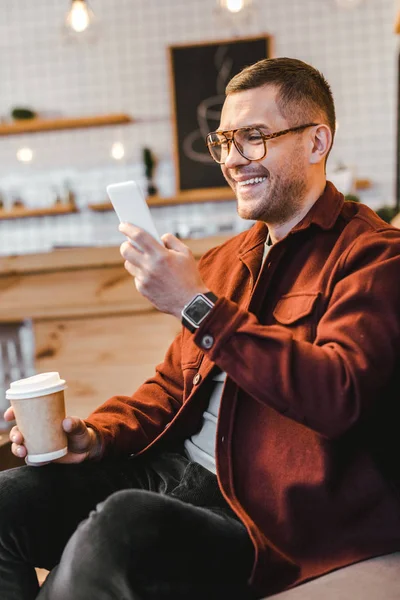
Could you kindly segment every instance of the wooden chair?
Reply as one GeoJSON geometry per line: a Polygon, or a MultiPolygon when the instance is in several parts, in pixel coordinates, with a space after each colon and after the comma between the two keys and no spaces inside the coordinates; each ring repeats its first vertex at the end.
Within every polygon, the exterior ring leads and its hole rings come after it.
{"type": "Polygon", "coordinates": [[[29,322],[18,322],[16,323],[4,323],[0,325],[0,429],[6,429],[10,426],[3,419],[3,413],[9,405],[5,398],[5,393],[11,382],[34,374],[33,336],[29,322]]]}

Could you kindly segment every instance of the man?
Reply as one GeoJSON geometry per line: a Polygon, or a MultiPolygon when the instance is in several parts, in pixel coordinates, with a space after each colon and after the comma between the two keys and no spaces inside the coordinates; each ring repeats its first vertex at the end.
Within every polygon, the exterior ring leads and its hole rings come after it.
{"type": "MultiPolygon", "coordinates": [[[[199,270],[186,246],[171,235],[164,235],[164,249],[143,231],[127,223],[119,228],[142,249],[123,242],[120,251],[139,291],[161,310],[183,320],[183,328],[154,374],[132,397],[112,397],[83,422],[73,417],[64,421],[69,437],[69,454],[59,461],[70,465],[50,465],[37,469],[27,467],[2,474],[0,485],[0,594],[8,600],[33,598],[37,592],[32,566],[54,568],[38,597],[43,600],[126,598],[259,598],[364,558],[400,550],[400,471],[397,466],[398,378],[400,335],[400,232],[382,221],[366,206],[347,202],[325,178],[325,166],[335,131],[335,111],[330,89],[322,74],[299,60],[280,58],[261,61],[243,70],[228,85],[219,130],[208,135],[209,150],[236,194],[239,216],[258,221],[252,228],[204,255],[199,270]]],[[[12,428],[13,452],[22,456],[26,453],[19,430],[12,428]]]]}

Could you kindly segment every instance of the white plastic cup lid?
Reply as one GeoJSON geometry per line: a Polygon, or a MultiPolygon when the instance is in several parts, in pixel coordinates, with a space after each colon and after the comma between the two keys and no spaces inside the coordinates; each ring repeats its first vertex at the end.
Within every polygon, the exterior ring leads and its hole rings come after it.
{"type": "Polygon", "coordinates": [[[13,400],[33,398],[57,392],[67,388],[65,380],[61,379],[58,372],[48,372],[35,375],[34,376],[12,382],[9,389],[6,392],[6,399],[13,400]]]}

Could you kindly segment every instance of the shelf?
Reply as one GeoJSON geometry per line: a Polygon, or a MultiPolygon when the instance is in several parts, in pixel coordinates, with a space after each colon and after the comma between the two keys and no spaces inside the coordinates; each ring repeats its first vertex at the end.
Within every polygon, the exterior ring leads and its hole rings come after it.
{"type": "Polygon", "coordinates": [[[6,210],[0,209],[0,220],[8,220],[20,218],[47,216],[54,216],[74,213],[78,211],[77,206],[70,204],[59,204],[51,207],[31,209],[24,207],[16,207],[10,210],[6,210]]]}
{"type": "Polygon", "coordinates": [[[132,118],[126,114],[108,114],[108,115],[77,117],[62,117],[50,119],[44,119],[38,118],[23,120],[18,120],[8,123],[0,123],[0,136],[16,135],[26,133],[32,133],[72,129],[107,126],[111,125],[126,124],[132,122],[132,118]]]}
{"type": "MultiPolygon", "coordinates": [[[[151,196],[147,198],[147,204],[151,207],[157,207],[193,203],[218,202],[231,201],[235,199],[235,196],[233,192],[229,187],[225,189],[220,189],[217,191],[210,194],[209,190],[201,190],[201,192],[187,192],[170,197],[151,196]]],[[[89,209],[90,209],[96,212],[104,212],[113,210],[113,205],[107,201],[102,203],[89,204],[89,209]]]]}

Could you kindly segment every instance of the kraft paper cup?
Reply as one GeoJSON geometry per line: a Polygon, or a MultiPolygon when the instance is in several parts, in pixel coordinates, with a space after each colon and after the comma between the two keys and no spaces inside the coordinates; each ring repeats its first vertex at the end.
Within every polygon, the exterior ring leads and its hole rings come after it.
{"type": "Polygon", "coordinates": [[[24,443],[27,449],[27,463],[39,463],[54,460],[63,456],[67,453],[67,437],[62,428],[62,422],[65,417],[64,391],[67,387],[65,380],[60,379],[58,371],[40,374],[24,379],[13,382],[6,393],[6,397],[10,402],[14,410],[17,425],[24,438],[24,443]]]}

